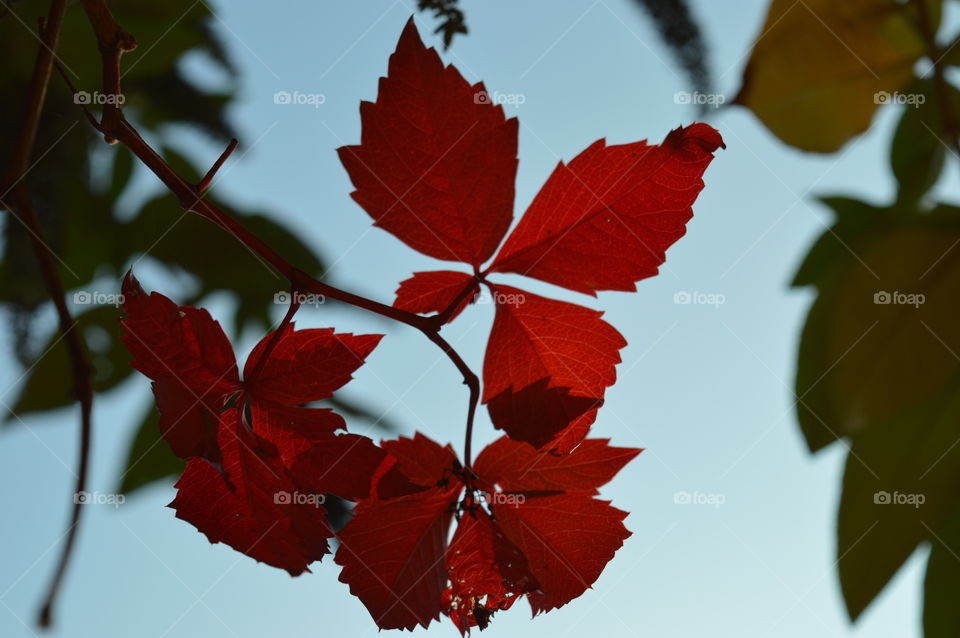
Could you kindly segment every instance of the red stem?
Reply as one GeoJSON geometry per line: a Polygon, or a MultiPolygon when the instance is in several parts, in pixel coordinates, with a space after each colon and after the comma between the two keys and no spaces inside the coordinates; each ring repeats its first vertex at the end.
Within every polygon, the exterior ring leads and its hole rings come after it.
{"type": "Polygon", "coordinates": [[[270,341],[267,345],[257,361],[250,375],[243,381],[249,388],[253,386],[267,360],[279,341],[285,329],[289,325],[300,306],[298,299],[299,292],[294,289],[291,293],[291,303],[283,319],[277,329],[274,331],[270,341]]]}

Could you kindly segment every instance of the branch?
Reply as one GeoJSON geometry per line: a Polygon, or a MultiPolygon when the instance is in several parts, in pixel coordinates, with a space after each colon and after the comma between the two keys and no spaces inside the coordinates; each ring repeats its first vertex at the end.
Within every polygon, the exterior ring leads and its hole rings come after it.
{"type": "MultiPolygon", "coordinates": [[[[228,213],[202,197],[203,186],[222,164],[233,147],[232,143],[199,185],[189,184],[148,144],[124,116],[120,100],[108,100],[103,109],[98,127],[107,142],[123,144],[148,167],[177,199],[183,209],[201,215],[229,233],[261,257],[289,281],[292,290],[320,294],[416,328],[447,355],[462,375],[470,393],[467,418],[467,441],[465,447],[465,467],[470,467],[470,441],[480,390],[479,379],[454,349],[439,333],[443,324],[436,319],[401,310],[332,286],[316,279],[293,265],[228,213]]],[[[104,0],[82,0],[82,4],[98,42],[103,64],[103,90],[105,94],[121,95],[120,66],[122,54],[136,48],[136,41],[132,35],[123,31],[115,21],[104,0]]]]}
{"type": "MultiPolygon", "coordinates": [[[[56,310],[59,326],[66,344],[74,378],[74,390],[81,409],[80,445],[75,495],[85,490],[88,471],[92,425],[91,418],[93,396],[91,367],[88,361],[81,334],[75,330],[75,323],[66,304],[63,285],[42,236],[42,228],[25,180],[40,121],[66,7],[66,0],[52,0],[48,17],[41,27],[41,44],[36,58],[29,88],[26,110],[17,140],[12,163],[7,174],[8,185],[0,199],[0,203],[16,214],[28,229],[44,282],[56,310]]],[[[41,627],[49,627],[52,623],[53,608],[74,547],[83,506],[75,496],[72,514],[61,556],[40,612],[38,621],[41,627]]]]}

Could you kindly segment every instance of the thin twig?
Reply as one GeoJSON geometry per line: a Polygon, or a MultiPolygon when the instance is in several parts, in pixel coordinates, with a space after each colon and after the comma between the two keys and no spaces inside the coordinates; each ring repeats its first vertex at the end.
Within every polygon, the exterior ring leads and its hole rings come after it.
{"type": "Polygon", "coordinates": [[[206,191],[210,186],[216,174],[229,157],[238,146],[238,139],[231,139],[229,145],[197,185],[198,190],[202,192],[206,191]]]}
{"type": "Polygon", "coordinates": [[[42,628],[52,625],[54,604],[73,551],[83,506],[77,495],[85,490],[89,464],[91,433],[92,429],[91,416],[93,396],[92,373],[81,333],[75,329],[75,322],[66,304],[64,289],[57,269],[42,238],[42,227],[25,179],[34,146],[54,62],[54,57],[67,4],[66,0],[52,0],[47,19],[43,21],[40,35],[41,43],[34,65],[23,122],[20,128],[13,159],[7,175],[9,186],[0,198],[4,206],[16,212],[29,231],[34,251],[39,263],[43,279],[57,313],[60,330],[63,334],[72,368],[75,395],[80,405],[81,419],[79,454],[76,488],[74,492],[71,518],[62,552],[39,614],[38,622],[42,628]]]}

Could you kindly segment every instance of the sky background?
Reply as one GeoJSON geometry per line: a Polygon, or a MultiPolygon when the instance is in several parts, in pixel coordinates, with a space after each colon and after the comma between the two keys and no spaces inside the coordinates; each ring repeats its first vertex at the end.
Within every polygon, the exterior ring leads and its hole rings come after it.
{"type": "MultiPolygon", "coordinates": [[[[792,387],[799,332],[813,294],[787,287],[797,265],[831,217],[813,195],[847,194],[881,205],[894,194],[886,157],[897,108],[881,108],[872,132],[831,156],[804,155],[779,143],[748,111],[734,106],[708,114],[728,144],[709,168],[687,235],[672,248],[660,276],[640,283],[638,293],[602,293],[597,301],[536,282],[521,283],[532,291],[599,308],[630,342],[592,434],[646,450],[602,492],[629,515],[630,537],[591,590],[567,606],[531,621],[526,602],[496,616],[488,636],[820,636],[918,636],[924,551],[915,556],[854,627],[847,620],[836,577],[834,528],[845,451],[839,444],[811,457],[796,425],[792,387]],[[681,292],[723,295],[721,305],[673,303],[681,292]],[[723,501],[722,505],[677,504],[674,495],[683,491],[723,501]]],[[[413,12],[412,1],[300,2],[267,7],[262,2],[215,5],[216,26],[242,73],[231,116],[243,142],[214,185],[219,198],[270,211],[328,257],[335,284],[386,302],[413,271],[446,268],[376,228],[348,196],[352,189],[334,149],[360,141],[359,100],[371,100],[404,24],[413,12]],[[323,94],[321,107],[274,104],[276,91],[323,94]]],[[[89,506],[63,592],[54,636],[374,636],[377,630],[361,602],[348,593],[329,557],[299,579],[253,561],[223,545],[214,546],[165,506],[175,496],[171,485],[156,485],[119,506],[89,506]]],[[[483,79],[489,90],[522,97],[523,104],[505,108],[521,119],[516,208],[519,217],[559,159],[569,159],[601,136],[613,143],[662,140],[668,131],[697,117],[694,107],[676,104],[673,96],[689,87],[645,15],[629,0],[539,1],[464,0],[470,33],[441,55],[473,82],[483,79]]],[[[0,636],[31,636],[34,614],[57,557],[68,511],[77,443],[75,409],[31,417],[1,434],[0,467],[3,522],[0,549],[0,636]]],[[[302,308],[297,324],[388,335],[347,389],[347,396],[367,402],[410,434],[416,429],[461,451],[466,392],[451,364],[417,332],[351,310],[302,308]]],[[[692,3],[707,38],[719,92],[731,98],[765,14],[767,0],[692,3]]],[[[149,389],[146,379],[136,375],[96,404],[92,490],[112,494],[149,389]]],[[[479,304],[449,328],[449,339],[479,371],[493,307],[479,304]]],[[[1,332],[0,400],[12,401],[20,371],[13,363],[9,332],[1,332]]],[[[146,260],[136,266],[142,283],[175,299],[183,285],[146,260]]],[[[178,146],[205,165],[223,149],[197,134],[181,132],[178,146]]],[[[141,170],[124,204],[131,207],[157,189],[153,177],[141,170]]],[[[188,71],[215,88],[224,78],[200,57],[188,60],[188,71]]],[[[496,438],[484,409],[480,411],[474,449],[496,438]]],[[[206,305],[216,317],[228,314],[230,299],[216,296],[206,305]]],[[[433,44],[433,19],[417,14],[422,37],[433,44]]],[[[431,635],[454,636],[457,632],[446,618],[429,629],[431,635]]],[[[244,334],[236,349],[243,357],[260,335],[244,334]]],[[[953,170],[937,190],[956,193],[953,170]]],[[[114,291],[119,282],[103,281],[101,290],[114,291]]]]}

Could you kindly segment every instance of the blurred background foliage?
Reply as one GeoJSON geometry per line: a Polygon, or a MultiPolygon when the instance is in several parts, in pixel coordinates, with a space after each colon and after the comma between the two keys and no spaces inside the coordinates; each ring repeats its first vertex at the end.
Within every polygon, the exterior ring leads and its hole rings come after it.
{"type": "Polygon", "coordinates": [[[849,0],[845,2],[773,0],[748,62],[736,102],[750,109],[781,141],[803,151],[833,153],[870,128],[877,109],[895,105],[903,110],[890,143],[889,167],[897,186],[896,199],[884,207],[837,195],[819,198],[834,213],[834,222],[811,247],[792,285],[815,288],[817,295],[807,317],[798,353],[795,394],[798,423],[812,453],[837,444],[848,450],[837,520],[837,571],[849,616],[855,621],[921,545],[930,544],[924,595],[923,624],[926,638],[960,636],[960,460],[960,246],[960,210],[930,195],[946,167],[957,170],[958,137],[959,93],[949,81],[951,68],[960,61],[957,33],[942,33],[941,16],[952,0],[849,0]]]}
{"type": "MultiPolygon", "coordinates": [[[[960,210],[930,195],[946,167],[958,169],[960,94],[947,71],[960,64],[960,35],[941,32],[941,16],[951,0],[772,0],[746,65],[740,89],[730,103],[751,110],[776,138],[803,152],[835,153],[871,127],[877,109],[895,104],[903,110],[890,144],[889,166],[898,194],[886,207],[840,196],[819,197],[835,219],[810,249],[792,284],[817,290],[806,321],[797,360],[795,399],[799,426],[812,453],[836,444],[849,450],[837,525],[837,569],[850,618],[856,619],[920,545],[930,544],[923,613],[927,638],[960,635],[960,420],[960,210]],[[889,504],[890,495],[923,494],[921,507],[889,504]]],[[[117,203],[140,170],[125,150],[111,147],[99,179],[94,168],[104,155],[102,141],[85,123],[61,82],[52,83],[36,148],[48,150],[43,169],[27,176],[51,249],[62,258],[61,276],[71,294],[120,277],[129,265],[145,258],[176,274],[189,274],[195,287],[180,297],[185,304],[197,304],[213,293],[228,292],[237,302],[226,329],[234,335],[246,328],[270,329],[269,309],[279,283],[242,245],[181,210],[169,195],[148,200],[132,214],[123,214],[117,203]]],[[[125,65],[126,110],[182,175],[196,181],[203,170],[181,155],[169,134],[172,127],[188,127],[217,147],[233,136],[226,114],[232,91],[210,92],[191,83],[179,70],[185,55],[205,55],[235,83],[238,71],[226,57],[205,5],[177,0],[156,5],[114,0],[110,5],[122,24],[153,51],[125,65]],[[164,30],[186,11],[175,29],[164,30]]],[[[56,333],[37,334],[35,317],[48,302],[23,225],[8,217],[4,226],[0,297],[17,340],[24,380],[7,418],[64,407],[73,402],[66,352],[56,333]]],[[[712,86],[708,49],[696,19],[685,0],[635,0],[686,73],[691,89],[708,94],[712,86]]],[[[5,4],[0,15],[0,46],[7,70],[0,81],[4,95],[23,95],[38,41],[22,26],[36,24],[47,4],[33,0],[5,4]]],[[[117,310],[111,306],[78,307],[77,321],[96,367],[96,391],[105,393],[131,375],[127,354],[118,342],[117,310]]],[[[160,443],[155,408],[146,405],[130,449],[121,489],[128,492],[158,480],[171,481],[181,463],[160,443]]],[[[224,196],[224,202],[249,226],[305,270],[319,277],[326,272],[324,259],[264,212],[240,210],[224,196]]],[[[67,72],[82,78],[99,77],[99,56],[81,11],[68,12],[60,49],[71,52],[67,72]]],[[[468,33],[469,18],[455,0],[419,0],[418,8],[435,19],[446,46],[468,33]]],[[[2,139],[12,139],[23,105],[15,99],[0,101],[0,126],[8,127],[2,139]]],[[[377,421],[367,410],[349,403],[338,406],[349,417],[377,421]]],[[[8,164],[10,149],[3,145],[0,162],[8,164]]]]}

